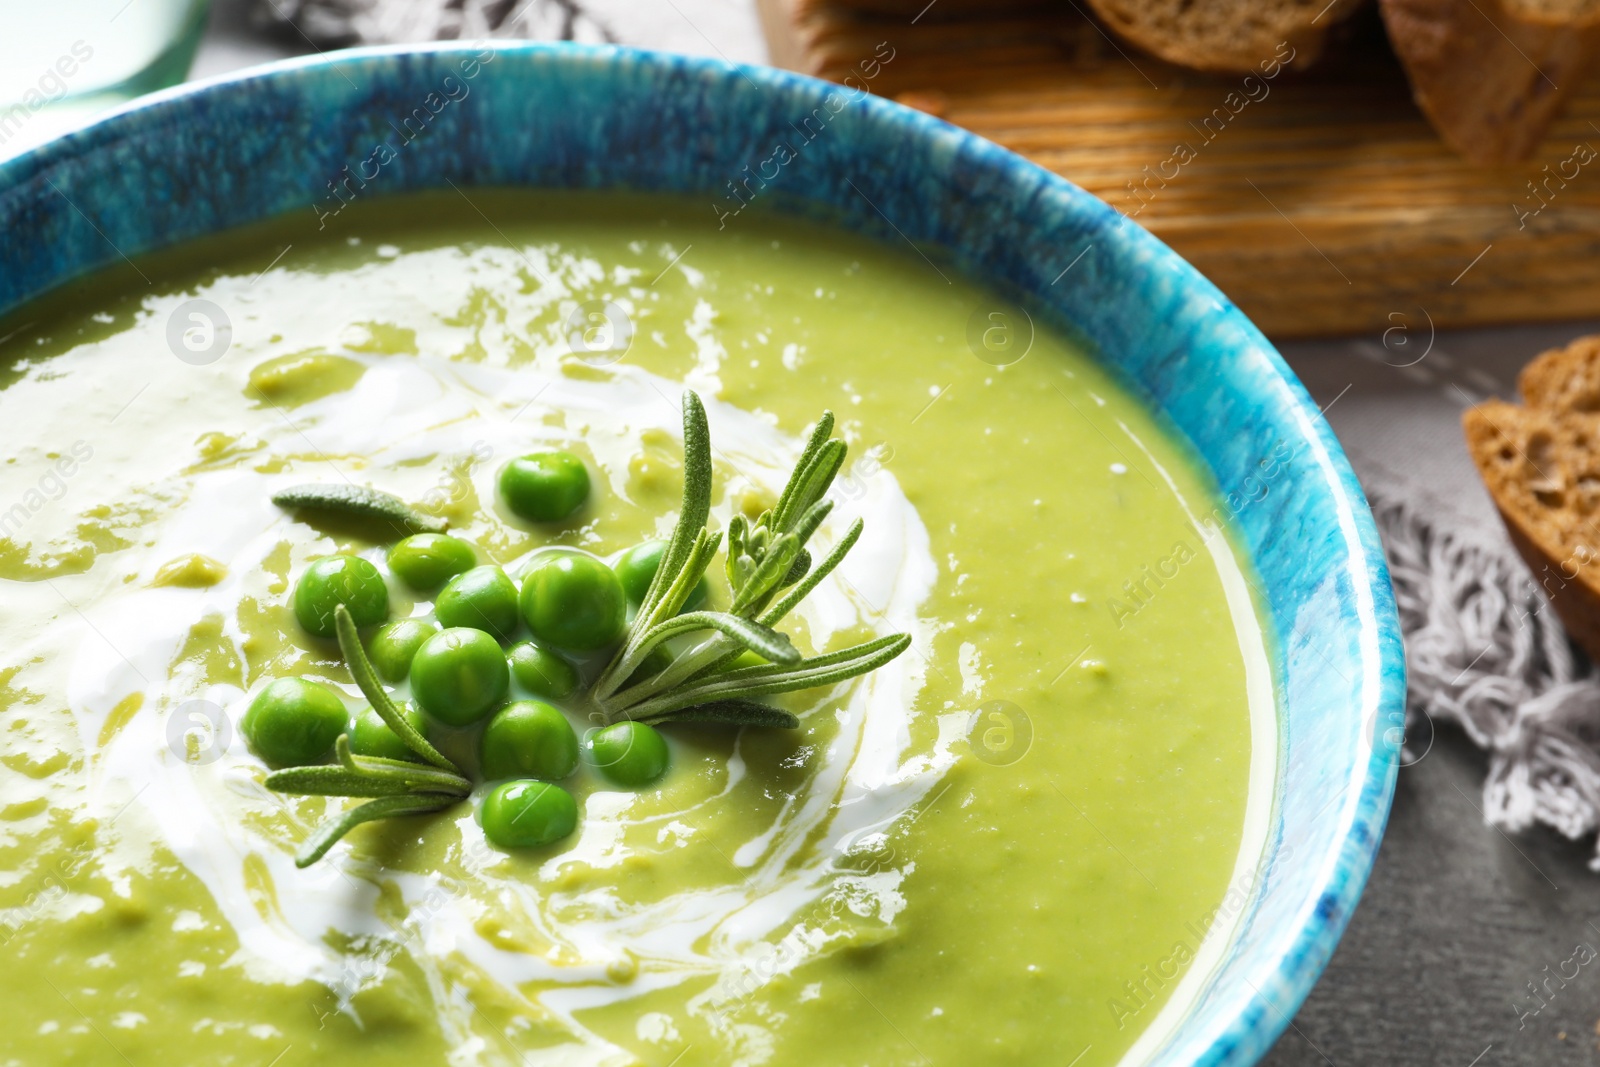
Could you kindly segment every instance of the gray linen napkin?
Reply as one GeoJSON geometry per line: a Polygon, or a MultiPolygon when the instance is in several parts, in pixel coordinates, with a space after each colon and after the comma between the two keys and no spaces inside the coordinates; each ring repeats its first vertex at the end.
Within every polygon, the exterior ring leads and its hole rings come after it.
{"type": "MultiPolygon", "coordinates": [[[[1600,829],[1600,679],[1584,654],[1573,646],[1510,542],[1466,452],[1459,421],[1464,408],[1492,394],[1515,400],[1514,372],[1533,355],[1597,328],[1592,324],[1477,331],[1432,337],[1420,321],[1418,330],[1403,338],[1285,345],[1285,354],[1320,401],[1368,494],[1384,541],[1405,638],[1408,672],[1408,715],[1404,761],[1424,759],[1436,722],[1454,723],[1490,755],[1482,805],[1487,822],[1513,832],[1543,823],[1575,840],[1600,829]]],[[[1600,871],[1600,849],[1590,865],[1600,871]]]]}

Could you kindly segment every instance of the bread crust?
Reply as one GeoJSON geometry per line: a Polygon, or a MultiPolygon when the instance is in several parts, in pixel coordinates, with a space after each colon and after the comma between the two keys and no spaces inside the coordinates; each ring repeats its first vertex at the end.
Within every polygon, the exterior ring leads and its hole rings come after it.
{"type": "Polygon", "coordinates": [[[1541,354],[1518,377],[1523,406],[1492,399],[1462,414],[1467,447],[1514,545],[1573,639],[1600,663],[1600,336],[1590,336],[1541,354]]]}
{"type": "Polygon", "coordinates": [[[1549,412],[1585,414],[1600,412],[1600,334],[1575,339],[1564,347],[1542,353],[1523,368],[1518,377],[1518,390],[1528,407],[1549,412]]]}
{"type": "Polygon", "coordinates": [[[1566,27],[1583,27],[1600,23],[1600,0],[1505,0],[1506,9],[1516,17],[1532,23],[1566,27]]]}
{"type": "Polygon", "coordinates": [[[1457,153],[1480,166],[1522,161],[1532,153],[1565,99],[1592,64],[1600,46],[1600,11],[1587,11],[1562,19],[1560,11],[1587,9],[1587,4],[1540,5],[1512,0],[1378,0],[1392,46],[1405,67],[1416,102],[1444,141],[1457,153]]]}
{"type": "Polygon", "coordinates": [[[1259,74],[1264,63],[1284,60],[1278,50],[1287,43],[1298,67],[1310,64],[1323,52],[1329,29],[1361,7],[1362,0],[1335,0],[1303,6],[1279,0],[1249,0],[1244,4],[1202,0],[1182,5],[1175,15],[1162,0],[1088,0],[1089,5],[1104,24],[1130,43],[1169,62],[1194,69],[1220,73],[1259,74]]]}

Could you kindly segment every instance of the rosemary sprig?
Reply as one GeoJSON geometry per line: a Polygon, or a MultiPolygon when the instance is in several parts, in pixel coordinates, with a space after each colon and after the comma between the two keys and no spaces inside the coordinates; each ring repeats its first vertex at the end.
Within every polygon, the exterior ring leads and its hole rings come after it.
{"type": "Polygon", "coordinates": [[[832,437],[834,415],[826,411],[812,432],[777,504],[752,521],[739,514],[729,523],[726,571],[733,597],[727,611],[678,613],[720,546],[721,537],[706,530],[713,484],[709,432],[702,401],[691,391],[684,396],[685,485],[680,515],[657,572],[621,647],[593,687],[590,697],[602,721],[713,722],[737,725],[796,727],[799,721],[789,712],[750,699],[838,683],[886,665],[910,646],[908,634],[886,636],[837,652],[805,659],[774,626],[840,564],[864,529],[859,519],[816,568],[806,546],[833,508],[825,497],[847,454],[847,444],[832,437]],[[668,639],[708,630],[707,636],[654,675],[638,675],[647,657],[668,639]],[[731,665],[747,649],[769,662],[735,669],[731,665]]]}
{"type": "Polygon", "coordinates": [[[378,715],[412,752],[432,766],[382,758],[352,755],[345,735],[336,740],[337,765],[291,767],[271,773],[264,782],[269,789],[286,794],[376,798],[323,823],[302,846],[296,857],[296,867],[304,868],[320,859],[340,838],[362,823],[395,816],[432,813],[452,805],[470,794],[473,785],[461,771],[407,722],[382,686],[360,642],[358,631],[347,609],[341,604],[334,609],[338,642],[355,682],[378,715]]]}
{"type": "MultiPolygon", "coordinates": [[[[889,663],[910,646],[908,634],[887,635],[838,651],[806,658],[775,626],[839,566],[864,531],[858,519],[818,564],[806,546],[833,509],[825,497],[847,454],[846,443],[833,439],[834,417],[826,411],[812,432],[778,502],[752,521],[735,515],[728,527],[726,571],[732,594],[728,610],[680,613],[722,545],[722,535],[708,532],[713,475],[707,418],[699,396],[688,391],[684,398],[685,484],[681,511],[654,578],[619,649],[589,691],[589,701],[601,722],[710,723],[738,726],[797,728],[800,722],[792,713],[754,699],[846,681],[889,663]],[[653,674],[645,664],[660,657],[666,642],[698,633],[700,640],[653,674]],[[748,650],[765,662],[736,668],[733,662],[748,650]]],[[[373,820],[441,811],[471,794],[472,784],[462,770],[410,725],[384,689],[365,651],[350,612],[341,604],[334,611],[336,637],[353,678],[378,716],[423,763],[353,755],[345,735],[336,740],[337,764],[286,768],[267,775],[266,786],[281,793],[362,798],[367,801],[324,822],[295,856],[299,868],[313,864],[354,827],[373,820]]],[[[401,519],[394,498],[305,487],[274,499],[287,505],[401,519]]]]}

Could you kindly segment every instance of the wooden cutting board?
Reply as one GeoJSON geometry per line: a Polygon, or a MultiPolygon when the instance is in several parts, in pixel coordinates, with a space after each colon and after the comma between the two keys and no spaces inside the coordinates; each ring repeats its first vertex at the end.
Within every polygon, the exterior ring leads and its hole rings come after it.
{"type": "Polygon", "coordinates": [[[835,80],[877,69],[869,88],[983,135],[1062,175],[1136,218],[1214,281],[1269,335],[1288,338],[1600,316],[1600,80],[1578,88],[1530,163],[1498,168],[1476,168],[1450,153],[1422,118],[1374,11],[1356,17],[1318,65],[1304,72],[1291,67],[1269,79],[1206,75],[1170,66],[1107,36],[1073,0],[975,5],[974,0],[938,0],[916,17],[917,8],[871,12],[834,0],[761,0],[763,21],[774,63],[835,80]],[[874,69],[872,58],[893,55],[874,69]]]}

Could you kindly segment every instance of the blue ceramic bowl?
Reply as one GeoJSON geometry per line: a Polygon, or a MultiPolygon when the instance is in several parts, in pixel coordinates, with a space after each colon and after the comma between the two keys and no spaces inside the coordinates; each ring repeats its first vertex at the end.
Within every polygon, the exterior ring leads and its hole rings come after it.
{"type": "MultiPolygon", "coordinates": [[[[731,209],[726,183],[766,160],[813,115],[827,126],[771,184],[769,202],[900,244],[913,240],[973,277],[1022,295],[1047,316],[1072,328],[1187,436],[1224,491],[1254,499],[1237,514],[1236,529],[1262,580],[1263,607],[1277,633],[1278,770],[1266,860],[1242,897],[1239,931],[1183,1018],[1150,1055],[1153,1064],[1251,1064],[1286,1027],[1334,950],[1370,871],[1394,788],[1404,685],[1401,639],[1378,538],[1361,490],[1328,426],[1268,341],[1218,290],[1161,243],[1100,200],[994,144],[892,103],[784,72],[631,51],[526,44],[499,48],[465,95],[382,172],[386,193],[446,186],[611,187],[693,193],[731,209]],[[1256,476],[1287,448],[1294,458],[1272,480],[1256,476]],[[1071,264],[1070,283],[1053,284],[1071,264]]],[[[430,93],[448,92],[468,48],[368,50],[287,63],[151,97],[0,167],[0,312],[86,271],[159,247],[327,201],[326,176],[366,157],[430,93]]]]}

